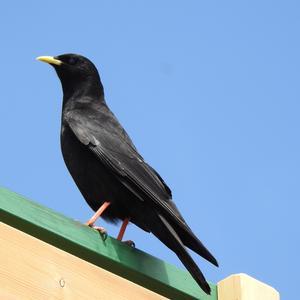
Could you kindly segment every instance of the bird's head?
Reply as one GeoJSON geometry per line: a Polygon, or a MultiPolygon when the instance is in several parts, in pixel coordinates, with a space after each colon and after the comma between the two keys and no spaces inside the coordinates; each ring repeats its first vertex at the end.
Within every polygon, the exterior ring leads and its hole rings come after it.
{"type": "Polygon", "coordinates": [[[53,66],[61,82],[64,94],[64,98],[73,96],[74,94],[83,95],[88,95],[99,96],[103,95],[103,87],[100,79],[99,74],[94,64],[90,60],[83,56],[76,54],[63,54],[55,57],[51,56],[43,56],[37,57],[37,60],[48,63],[53,66]]]}

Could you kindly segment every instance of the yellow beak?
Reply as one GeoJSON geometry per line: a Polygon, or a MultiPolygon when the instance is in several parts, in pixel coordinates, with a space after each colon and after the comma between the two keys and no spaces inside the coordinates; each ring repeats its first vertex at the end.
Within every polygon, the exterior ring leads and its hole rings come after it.
{"type": "Polygon", "coordinates": [[[37,60],[51,64],[57,65],[61,65],[63,62],[51,56],[40,56],[35,59],[37,60]]]}

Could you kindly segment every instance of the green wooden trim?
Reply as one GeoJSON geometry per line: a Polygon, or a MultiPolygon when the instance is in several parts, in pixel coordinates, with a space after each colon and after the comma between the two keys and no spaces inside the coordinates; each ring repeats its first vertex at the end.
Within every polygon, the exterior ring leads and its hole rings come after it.
{"type": "Polygon", "coordinates": [[[168,298],[186,300],[194,299],[209,300],[217,300],[217,290],[216,285],[211,284],[212,294],[209,296],[202,292],[189,273],[139,250],[127,246],[113,238],[109,237],[104,241],[101,240],[97,231],[52,210],[42,206],[4,188],[0,188],[0,221],[14,227],[87,261],[110,271],[138,284],[156,292],[168,298]]]}

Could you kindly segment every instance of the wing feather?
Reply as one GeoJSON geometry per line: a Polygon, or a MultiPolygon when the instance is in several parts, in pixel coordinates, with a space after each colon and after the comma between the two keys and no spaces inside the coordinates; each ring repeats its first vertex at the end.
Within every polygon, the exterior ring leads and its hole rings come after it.
{"type": "Polygon", "coordinates": [[[188,228],[177,209],[174,209],[175,206],[168,204],[171,200],[171,192],[169,188],[155,170],[147,164],[137,152],[135,148],[131,146],[128,142],[123,140],[108,132],[105,128],[93,123],[92,119],[86,118],[74,112],[67,114],[66,122],[80,142],[87,146],[88,149],[93,152],[108,169],[118,175],[121,183],[131,190],[134,194],[139,196],[138,198],[144,201],[148,200],[150,205],[154,206],[160,211],[170,217],[184,228],[188,228]]]}
{"type": "MultiPolygon", "coordinates": [[[[175,225],[182,240],[186,245],[206,259],[216,265],[218,265],[216,260],[201,242],[197,238],[193,233],[182,217],[171,198],[171,192],[169,188],[157,172],[153,168],[149,166],[137,152],[131,141],[123,129],[122,135],[118,132],[113,131],[116,128],[121,128],[119,124],[109,124],[108,128],[95,121],[95,117],[84,114],[79,114],[73,111],[66,116],[68,117],[64,120],[81,143],[83,144],[107,167],[108,171],[113,172],[121,183],[135,195],[139,199],[146,202],[171,223],[175,225]]],[[[112,118],[112,122],[117,122],[116,118],[112,118]]]]}

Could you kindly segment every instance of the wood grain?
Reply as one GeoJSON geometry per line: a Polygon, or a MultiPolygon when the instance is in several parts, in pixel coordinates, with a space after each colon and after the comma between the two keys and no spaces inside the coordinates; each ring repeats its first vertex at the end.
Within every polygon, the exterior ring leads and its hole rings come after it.
{"type": "Polygon", "coordinates": [[[251,277],[245,274],[235,274],[237,275],[232,275],[226,278],[218,283],[218,300],[279,300],[280,298],[279,294],[274,288],[251,277]]]}
{"type": "Polygon", "coordinates": [[[17,300],[68,299],[96,299],[106,300],[143,299],[156,300],[165,298],[136,284],[98,267],[81,259],[18,230],[3,223],[0,223],[0,262],[1,266],[0,271],[0,299],[11,300],[15,299],[17,300]]]}
{"type": "MultiPolygon", "coordinates": [[[[190,300],[217,300],[217,288],[215,284],[210,284],[212,292],[210,296],[206,295],[187,271],[176,267],[136,248],[129,247],[123,243],[109,236],[104,242],[99,237],[99,233],[95,230],[48,208],[4,188],[0,188],[0,221],[32,236],[53,246],[78,257],[90,263],[135,283],[147,289],[171,299],[190,300]]],[[[69,199],[60,199],[63,201],[69,201],[69,199]]],[[[137,248],[139,246],[138,241],[136,241],[137,248]]]]}

